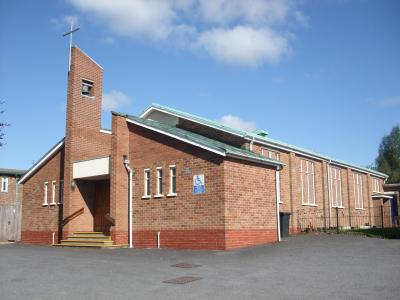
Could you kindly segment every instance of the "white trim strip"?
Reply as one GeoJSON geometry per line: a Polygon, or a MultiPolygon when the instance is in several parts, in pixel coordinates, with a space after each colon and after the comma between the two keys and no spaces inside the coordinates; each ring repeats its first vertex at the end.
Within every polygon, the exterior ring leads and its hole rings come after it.
{"type": "Polygon", "coordinates": [[[150,126],[142,124],[142,123],[134,121],[128,118],[126,118],[126,121],[133,124],[137,125],[150,130],[157,132],[176,139],[190,144],[209,151],[217,154],[222,156],[226,156],[225,152],[219,151],[208,147],[197,143],[180,137],[170,133],[157,129],[154,128],[150,126]]]}
{"type": "Polygon", "coordinates": [[[35,165],[18,181],[18,184],[20,184],[24,183],[25,180],[30,177],[31,174],[33,173],[40,167],[55,153],[64,145],[64,140],[63,140],[57,144],[52,150],[35,165]]]}
{"type": "Polygon", "coordinates": [[[235,158],[243,160],[257,163],[267,165],[277,167],[275,166],[279,166],[282,167],[283,165],[282,163],[278,163],[270,162],[249,157],[244,155],[229,153],[227,153],[226,156],[229,157],[235,158]]]}
{"type": "Polygon", "coordinates": [[[100,129],[100,132],[103,133],[108,134],[112,134],[112,131],[103,129],[100,129]]]}

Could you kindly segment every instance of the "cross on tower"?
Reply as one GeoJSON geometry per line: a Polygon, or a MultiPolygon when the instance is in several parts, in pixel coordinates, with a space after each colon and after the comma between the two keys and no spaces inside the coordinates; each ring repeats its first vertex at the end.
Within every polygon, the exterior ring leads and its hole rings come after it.
{"type": "Polygon", "coordinates": [[[72,20],[70,26],[70,31],[63,34],[63,38],[64,37],[69,35],[70,39],[69,40],[69,58],[68,69],[68,73],[70,72],[71,60],[72,43],[73,39],[73,33],[79,30],[80,28],[81,27],[74,28],[73,29],[74,25],[72,20]]]}

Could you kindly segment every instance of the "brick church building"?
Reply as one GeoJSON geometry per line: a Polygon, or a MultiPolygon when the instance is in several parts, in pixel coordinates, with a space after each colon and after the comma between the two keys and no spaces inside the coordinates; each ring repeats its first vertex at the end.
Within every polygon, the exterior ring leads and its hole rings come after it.
{"type": "Polygon", "coordinates": [[[291,212],[290,232],[295,233],[302,229],[295,217],[298,213],[315,216],[321,223],[309,225],[329,227],[334,208],[366,217],[365,226],[373,226],[373,193],[380,191],[386,175],[375,171],[330,158],[298,147],[270,139],[265,131],[248,132],[167,107],[153,104],[139,116],[112,112],[112,130],[101,129],[102,84],[103,68],[76,46],[71,49],[71,66],[68,78],[68,89],[65,137],[54,145],[19,181],[24,184],[21,242],[52,244],[72,238],[79,246],[79,234],[98,233],[108,237],[111,244],[146,248],[231,249],[278,241],[280,237],[279,212],[291,212]]]}

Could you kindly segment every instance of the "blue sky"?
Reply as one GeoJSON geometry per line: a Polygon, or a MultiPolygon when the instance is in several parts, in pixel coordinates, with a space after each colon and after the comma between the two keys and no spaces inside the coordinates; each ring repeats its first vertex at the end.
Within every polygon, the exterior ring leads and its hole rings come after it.
{"type": "Polygon", "coordinates": [[[364,166],[374,162],[381,137],[400,121],[400,1],[332,0],[268,0],[264,1],[222,0],[217,1],[183,0],[150,1],[98,0],[18,1],[2,0],[0,4],[0,99],[6,101],[5,112],[0,118],[12,124],[6,131],[6,145],[0,149],[0,167],[28,168],[64,135],[68,50],[68,40],[60,36],[68,29],[68,23],[72,18],[81,28],[74,38],[79,47],[89,54],[104,67],[105,109],[103,113],[103,127],[109,127],[110,119],[109,108],[137,115],[153,102],[159,103],[215,120],[219,120],[247,128],[257,127],[267,130],[273,138],[364,166]]]}

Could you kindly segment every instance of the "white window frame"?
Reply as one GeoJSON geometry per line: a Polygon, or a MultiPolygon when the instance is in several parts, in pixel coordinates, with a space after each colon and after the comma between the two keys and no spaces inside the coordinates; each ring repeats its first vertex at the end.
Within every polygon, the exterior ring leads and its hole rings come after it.
{"type": "Polygon", "coordinates": [[[163,169],[162,167],[158,167],[156,168],[157,182],[157,191],[156,195],[153,196],[156,198],[160,198],[164,196],[163,193],[163,169]]]}
{"type": "Polygon", "coordinates": [[[372,191],[375,192],[380,192],[380,186],[379,179],[377,178],[372,178],[372,189],[373,187],[372,191]]]}
{"type": "Polygon", "coordinates": [[[48,206],[48,182],[44,182],[44,197],[43,201],[42,206],[48,206]]]}
{"type": "Polygon", "coordinates": [[[147,199],[151,198],[151,192],[150,188],[151,184],[151,176],[150,169],[148,168],[146,169],[144,169],[144,186],[143,195],[142,199],[147,199]]]}
{"type": "Polygon", "coordinates": [[[364,209],[364,205],[363,188],[362,175],[358,173],[353,173],[354,188],[355,208],[356,209],[362,210],[364,209]]]}
{"type": "Polygon", "coordinates": [[[334,208],[344,208],[343,203],[342,187],[340,186],[342,185],[341,178],[341,169],[340,169],[336,167],[329,167],[330,175],[330,181],[329,186],[331,198],[331,207],[334,208]]]}
{"type": "Polygon", "coordinates": [[[177,196],[176,189],[176,177],[177,173],[176,166],[174,165],[170,165],[169,168],[169,192],[167,196],[169,197],[173,197],[177,196]],[[174,181],[175,183],[175,190],[173,189],[174,185],[174,181]],[[174,171],[176,172],[173,172],[174,171]]]}
{"type": "Polygon", "coordinates": [[[52,200],[50,204],[51,205],[56,205],[56,181],[52,181],[52,200]]]}
{"type": "Polygon", "coordinates": [[[261,155],[264,156],[269,157],[267,158],[272,159],[279,160],[279,152],[275,150],[273,150],[266,148],[261,148],[261,155]],[[275,156],[275,158],[272,157],[275,156]]]}
{"type": "Polygon", "coordinates": [[[1,188],[1,192],[6,193],[8,193],[9,181],[9,177],[2,177],[1,188]]]}
{"type": "Polygon", "coordinates": [[[307,206],[317,206],[316,201],[315,181],[314,162],[309,160],[303,159],[301,159],[300,173],[301,177],[301,183],[302,201],[302,205],[307,206]],[[305,194],[304,187],[304,183],[306,183],[306,192],[305,194]],[[311,181],[311,192],[310,189],[310,179],[311,181]]]}

